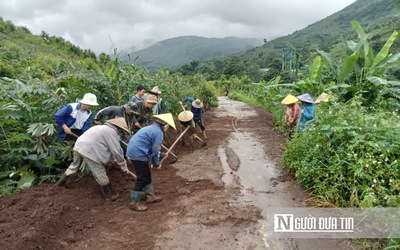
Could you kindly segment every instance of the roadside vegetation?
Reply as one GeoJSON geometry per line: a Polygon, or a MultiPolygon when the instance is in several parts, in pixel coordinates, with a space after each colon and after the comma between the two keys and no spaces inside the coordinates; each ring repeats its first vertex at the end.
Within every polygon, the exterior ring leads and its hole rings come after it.
{"type": "Polygon", "coordinates": [[[144,69],[140,69],[136,67],[133,59],[130,65],[125,65],[121,61],[117,50],[113,58],[102,53],[97,59],[92,51],[84,51],[59,37],[50,37],[44,32],[39,36],[32,35],[30,31],[23,27],[17,27],[11,22],[0,19],[0,195],[7,195],[40,183],[54,181],[66,166],[62,166],[63,159],[68,158],[71,153],[71,145],[67,142],[60,143],[57,139],[56,125],[53,119],[55,112],[65,104],[78,101],[87,92],[94,93],[98,98],[99,106],[91,109],[95,113],[103,107],[114,105],[122,105],[127,103],[136,90],[137,85],[142,84],[150,89],[157,85],[162,89],[167,110],[176,115],[182,110],[178,102],[188,95],[203,99],[208,108],[216,104],[216,95],[218,90],[207,82],[201,75],[186,77],[160,69],[156,74],[150,74],[144,69]]]}
{"type": "Polygon", "coordinates": [[[318,122],[311,128],[293,135],[285,145],[282,162],[285,168],[296,176],[297,180],[313,193],[313,205],[324,207],[400,207],[400,136],[399,113],[400,106],[399,35],[390,21],[384,30],[392,26],[393,30],[379,37],[381,43],[370,42],[376,36],[364,31],[358,22],[352,21],[354,33],[345,42],[337,44],[328,51],[318,48],[312,58],[301,60],[296,51],[296,63],[292,71],[281,71],[282,59],[276,58],[269,61],[269,71],[247,70],[239,61],[231,60],[228,69],[222,59],[214,61],[215,68],[205,68],[188,75],[159,69],[157,73],[150,73],[145,69],[135,66],[135,59],[128,64],[123,64],[116,49],[112,57],[105,54],[96,55],[89,50],[82,50],[61,38],[51,37],[44,32],[39,36],[32,35],[28,29],[16,26],[0,18],[0,195],[7,195],[40,183],[54,181],[62,171],[60,163],[71,154],[71,144],[58,142],[53,115],[63,105],[76,101],[86,92],[96,93],[100,105],[93,109],[94,113],[105,106],[126,104],[139,83],[151,88],[157,85],[162,89],[168,111],[176,115],[181,111],[179,100],[188,95],[203,99],[206,109],[217,104],[216,96],[223,95],[225,89],[230,88],[229,97],[254,105],[261,106],[273,113],[275,127],[288,133],[284,120],[284,107],[280,102],[288,94],[298,95],[308,93],[315,98],[324,92],[329,94],[331,101],[317,105],[318,122]]]}
{"type": "Polygon", "coordinates": [[[357,35],[357,40],[347,42],[347,53],[340,62],[333,61],[329,53],[321,51],[308,68],[307,77],[290,83],[282,83],[279,76],[268,82],[240,84],[230,83],[231,97],[246,100],[242,93],[249,93],[253,103],[263,106],[274,114],[276,125],[283,130],[287,130],[284,120],[284,108],[280,101],[288,94],[299,95],[308,92],[315,98],[324,92],[330,95],[330,102],[318,104],[316,108],[318,120],[317,124],[301,133],[295,134],[286,144],[283,156],[284,167],[293,172],[298,180],[314,194],[314,204],[318,206],[363,207],[381,206],[386,207],[396,207],[400,205],[399,190],[400,170],[398,169],[400,153],[400,127],[399,123],[400,93],[400,81],[387,73],[400,57],[400,52],[391,51],[391,47],[398,37],[398,32],[394,31],[387,39],[386,43],[377,51],[373,50],[368,41],[369,37],[358,23],[353,20],[352,24],[357,35]]]}

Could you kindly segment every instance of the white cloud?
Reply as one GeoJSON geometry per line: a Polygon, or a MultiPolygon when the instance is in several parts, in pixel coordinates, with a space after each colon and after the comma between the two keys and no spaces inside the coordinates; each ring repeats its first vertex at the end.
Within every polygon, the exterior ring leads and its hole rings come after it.
{"type": "Polygon", "coordinates": [[[97,53],[103,52],[111,53],[114,45],[119,50],[124,50],[133,46],[140,49],[157,41],[179,36],[190,35],[221,38],[225,36],[270,38],[289,34],[301,29],[338,11],[354,2],[356,0],[337,0],[333,1],[319,0],[204,0],[138,0],[134,1],[118,0],[66,0],[62,1],[46,0],[0,0],[0,16],[5,20],[9,20],[18,26],[25,26],[35,34],[39,34],[44,31],[51,35],[63,37],[83,49],[90,49],[97,53]]]}

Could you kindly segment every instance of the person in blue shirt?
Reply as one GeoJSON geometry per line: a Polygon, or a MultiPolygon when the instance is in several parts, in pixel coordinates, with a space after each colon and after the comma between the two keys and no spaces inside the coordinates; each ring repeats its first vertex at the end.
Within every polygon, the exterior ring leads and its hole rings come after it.
{"type": "Polygon", "coordinates": [[[144,103],[145,99],[145,96],[144,96],[146,92],[146,88],[142,85],[140,83],[137,87],[137,92],[130,98],[129,102],[143,101],[144,103]]]}
{"type": "Polygon", "coordinates": [[[207,138],[205,130],[205,126],[203,125],[202,118],[202,110],[203,104],[200,99],[195,99],[189,96],[185,98],[180,102],[180,105],[182,105],[186,102],[189,101],[191,104],[191,112],[192,112],[194,116],[193,117],[194,122],[199,126],[203,133],[204,138],[207,138]]]}
{"type": "Polygon", "coordinates": [[[296,97],[301,101],[301,106],[299,112],[299,114],[297,120],[297,131],[300,132],[309,127],[310,127],[315,123],[317,118],[314,110],[316,105],[315,104],[310,94],[307,93],[296,97]]]}
{"type": "MultiPolygon", "coordinates": [[[[126,155],[133,163],[137,177],[135,185],[130,192],[130,209],[137,211],[146,211],[147,207],[139,204],[140,200],[140,192],[145,191],[146,197],[146,203],[160,202],[163,198],[155,196],[154,192],[154,188],[151,177],[151,172],[149,164],[149,159],[150,157],[154,167],[161,168],[161,146],[164,134],[164,126],[168,125],[172,127],[176,130],[175,124],[171,113],[165,113],[167,114],[153,115],[152,120],[153,118],[154,123],[148,126],[143,127],[136,133],[133,136],[128,143],[126,155]]],[[[166,153],[164,157],[169,157],[166,153]]]]}
{"type": "Polygon", "coordinates": [[[81,135],[90,128],[92,120],[92,113],[90,109],[94,106],[98,106],[96,95],[90,93],[86,93],[83,98],[77,103],[70,103],[64,106],[64,107],[57,111],[54,117],[55,122],[58,124],[58,137],[60,141],[75,140],[77,139],[75,135],[79,136],[81,135]]]}

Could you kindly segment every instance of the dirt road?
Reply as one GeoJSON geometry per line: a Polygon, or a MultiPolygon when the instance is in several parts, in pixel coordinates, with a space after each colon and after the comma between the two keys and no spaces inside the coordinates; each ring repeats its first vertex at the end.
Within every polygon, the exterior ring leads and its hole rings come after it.
{"type": "MultiPolygon", "coordinates": [[[[281,148],[286,137],[273,129],[271,116],[261,109],[250,107],[242,103],[219,97],[219,107],[205,113],[204,120],[208,132],[207,147],[201,147],[202,143],[197,140],[193,140],[193,147],[179,143],[174,151],[180,159],[172,165],[166,164],[162,170],[152,172],[156,194],[165,198],[162,202],[149,205],[148,212],[140,213],[129,210],[128,201],[129,191],[135,183],[130,177],[116,169],[109,169],[108,172],[113,188],[120,193],[120,198],[114,202],[103,202],[99,187],[89,173],[66,188],[46,184],[5,197],[0,198],[0,248],[5,249],[354,249],[346,240],[306,239],[269,239],[266,227],[266,207],[306,207],[304,201],[308,198],[307,193],[280,166],[281,148]]],[[[171,132],[168,136],[172,142],[179,134],[171,132]]]]}

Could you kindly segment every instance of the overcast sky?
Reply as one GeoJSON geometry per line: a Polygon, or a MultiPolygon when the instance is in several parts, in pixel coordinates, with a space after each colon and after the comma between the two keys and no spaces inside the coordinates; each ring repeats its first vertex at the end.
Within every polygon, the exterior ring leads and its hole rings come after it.
{"type": "Polygon", "coordinates": [[[51,36],[60,36],[83,49],[90,49],[97,54],[101,52],[112,53],[114,47],[120,52],[132,47],[137,51],[156,42],[179,36],[192,35],[213,38],[222,38],[227,36],[269,39],[293,33],[344,8],[356,0],[61,0],[0,0],[0,15],[5,21],[9,20],[17,26],[25,26],[34,34],[39,35],[43,30],[51,36]]]}

